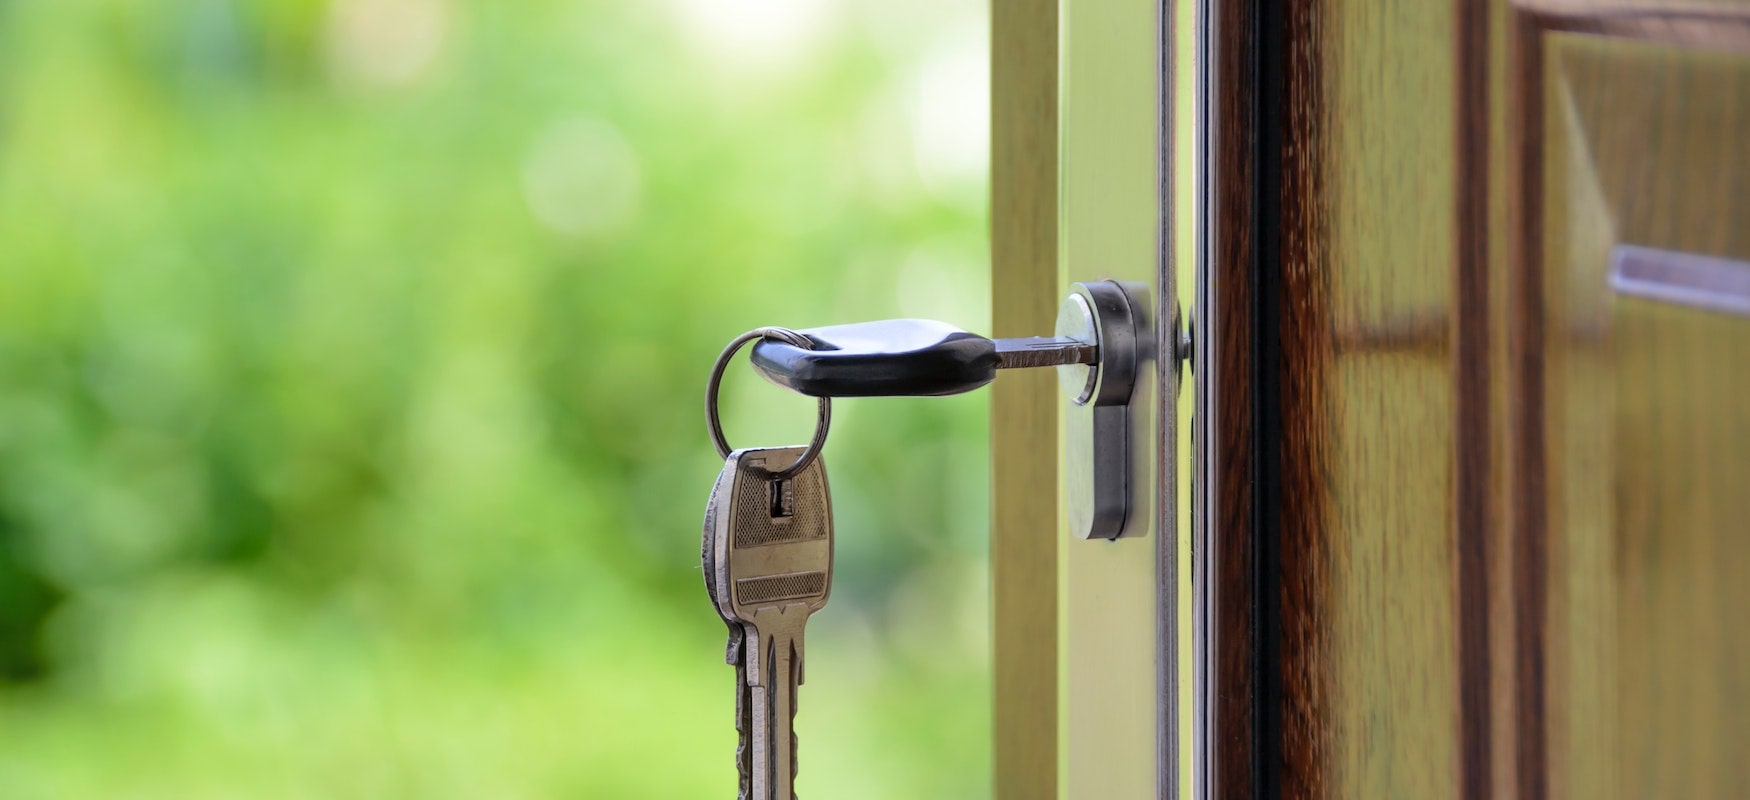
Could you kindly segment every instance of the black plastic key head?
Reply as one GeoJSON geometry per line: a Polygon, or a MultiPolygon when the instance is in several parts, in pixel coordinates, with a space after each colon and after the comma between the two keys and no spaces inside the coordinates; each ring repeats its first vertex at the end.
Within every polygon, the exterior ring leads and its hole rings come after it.
{"type": "Polygon", "coordinates": [[[995,377],[1000,359],[994,341],[941,322],[916,319],[899,319],[798,330],[816,344],[812,351],[775,340],[765,339],[753,345],[752,362],[763,377],[779,385],[809,396],[850,397],[887,396],[936,396],[963,393],[989,384],[995,377]]]}

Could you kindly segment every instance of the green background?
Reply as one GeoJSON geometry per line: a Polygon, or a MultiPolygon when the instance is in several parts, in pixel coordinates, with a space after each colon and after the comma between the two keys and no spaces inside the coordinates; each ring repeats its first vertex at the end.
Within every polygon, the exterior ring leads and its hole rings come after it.
{"type": "MultiPolygon", "coordinates": [[[[588,2],[420,0],[0,0],[0,798],[701,798],[734,796],[731,671],[696,561],[704,500],[719,467],[701,421],[702,383],[719,347],[744,329],[921,315],[986,330],[986,10],[978,3],[787,0],[588,2]]],[[[973,396],[840,402],[828,451],[840,542],[833,602],[812,624],[800,717],[801,796],[837,799],[988,795],[989,733],[986,398],[973,396]]],[[[736,367],[724,391],[725,422],[736,444],[796,444],[807,439],[813,407],[736,367]]]]}

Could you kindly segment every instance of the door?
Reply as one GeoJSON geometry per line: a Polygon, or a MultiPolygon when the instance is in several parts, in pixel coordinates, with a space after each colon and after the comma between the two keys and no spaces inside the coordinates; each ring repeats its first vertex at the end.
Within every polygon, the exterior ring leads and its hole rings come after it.
{"type": "Polygon", "coordinates": [[[1153,376],[1151,530],[1108,547],[1062,537],[1051,452],[1059,405],[1049,376],[1005,376],[994,395],[997,780],[999,797],[1291,796],[1734,797],[1750,794],[1750,576],[1750,220],[1750,5],[1726,0],[1191,0],[1024,2],[993,5],[993,299],[999,336],[1044,330],[1067,281],[1122,276],[1151,286],[1162,331],[1182,298],[1194,342],[1191,363],[1153,376]]]}
{"type": "Polygon", "coordinates": [[[1750,220],[1750,8],[1741,4],[1562,0],[1412,3],[1328,1],[1211,3],[1210,212],[1200,377],[1217,405],[1199,404],[1202,568],[1202,789],[1211,796],[1737,797],[1749,792],[1750,699],[1750,548],[1746,478],[1750,473],[1750,319],[1743,316],[1750,276],[1744,221],[1750,220]]]}

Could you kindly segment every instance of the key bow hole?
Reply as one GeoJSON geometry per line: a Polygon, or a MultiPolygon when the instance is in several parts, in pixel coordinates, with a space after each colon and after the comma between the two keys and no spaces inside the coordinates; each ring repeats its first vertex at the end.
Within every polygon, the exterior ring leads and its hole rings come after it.
{"type": "Polygon", "coordinates": [[[769,515],[775,522],[787,522],[794,514],[794,488],[792,479],[773,480],[769,485],[769,515]]]}

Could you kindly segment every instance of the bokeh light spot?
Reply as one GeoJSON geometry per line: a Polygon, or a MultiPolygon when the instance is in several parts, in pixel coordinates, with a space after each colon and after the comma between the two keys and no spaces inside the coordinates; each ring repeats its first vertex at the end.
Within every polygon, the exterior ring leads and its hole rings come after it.
{"type": "Polygon", "coordinates": [[[981,29],[969,29],[946,36],[919,68],[913,95],[913,145],[915,166],[925,187],[934,194],[950,198],[970,193],[980,199],[989,156],[989,65],[988,42],[981,29]]]}
{"type": "Polygon", "coordinates": [[[641,190],[641,176],[634,150],[617,128],[597,119],[573,118],[553,124],[539,135],[524,161],[522,179],[525,200],[532,215],[553,231],[573,237],[593,237],[613,232],[628,223],[635,214],[641,190]]]}
{"type": "Polygon", "coordinates": [[[449,28],[449,12],[444,0],[335,0],[330,7],[326,35],[327,67],[337,83],[352,89],[381,89],[401,87],[415,82],[426,74],[439,55],[449,28]]]}
{"type": "Polygon", "coordinates": [[[837,17],[841,3],[822,0],[671,0],[670,5],[673,18],[695,50],[719,65],[743,74],[754,73],[776,76],[801,63],[826,41],[825,35],[837,17]]]}

